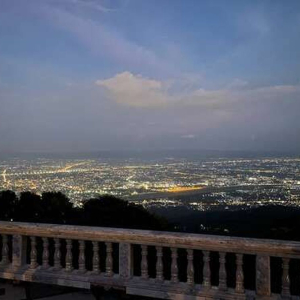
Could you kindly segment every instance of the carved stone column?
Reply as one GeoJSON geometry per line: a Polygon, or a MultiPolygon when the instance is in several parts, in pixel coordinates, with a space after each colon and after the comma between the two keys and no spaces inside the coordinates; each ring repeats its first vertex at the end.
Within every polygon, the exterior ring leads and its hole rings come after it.
{"type": "Polygon", "coordinates": [[[36,237],[32,236],[31,238],[30,236],[31,243],[30,260],[30,268],[33,269],[37,268],[38,267],[37,258],[36,240],[36,237]]]}
{"type": "Polygon", "coordinates": [[[79,271],[80,273],[84,273],[86,272],[86,268],[85,261],[86,261],[85,256],[85,241],[81,240],[79,242],[79,271]]]}
{"type": "Polygon", "coordinates": [[[177,283],[179,281],[178,278],[178,264],[177,260],[178,256],[177,248],[171,248],[171,255],[172,259],[171,268],[171,282],[173,283],[177,283]]]}
{"type": "Polygon", "coordinates": [[[47,237],[43,237],[45,238],[42,238],[43,242],[43,246],[42,263],[42,268],[45,269],[49,268],[49,241],[47,237]]]}
{"type": "Polygon", "coordinates": [[[282,291],[281,295],[283,299],[290,299],[290,282],[289,271],[289,267],[290,259],[288,258],[282,258],[282,267],[283,271],[282,276],[282,291]]]}
{"type": "Polygon", "coordinates": [[[93,258],[92,262],[93,264],[93,271],[95,274],[99,274],[100,272],[100,266],[99,249],[99,245],[98,241],[94,241],[92,242],[93,246],[93,258]]]}
{"type": "Polygon", "coordinates": [[[237,267],[236,272],[236,286],[235,291],[240,294],[244,293],[244,281],[243,264],[243,254],[236,254],[236,263],[237,267]]]}
{"type": "Polygon", "coordinates": [[[156,280],[160,282],[162,282],[164,280],[163,273],[163,260],[162,262],[163,252],[162,247],[158,246],[156,248],[156,254],[157,258],[156,265],[156,280]]]}
{"type": "Polygon", "coordinates": [[[12,264],[14,269],[16,269],[20,268],[24,265],[26,264],[26,257],[27,241],[27,237],[20,235],[13,235],[12,242],[12,264]]]}
{"type": "Polygon", "coordinates": [[[106,274],[104,274],[108,277],[109,277],[113,276],[113,262],[112,251],[113,251],[112,247],[112,243],[110,242],[106,242],[106,274]]]}
{"type": "Polygon", "coordinates": [[[208,251],[203,251],[203,259],[204,263],[203,272],[203,288],[207,290],[211,288],[211,278],[210,261],[210,252],[208,251]]]}
{"type": "Polygon", "coordinates": [[[193,256],[193,250],[191,249],[187,249],[187,258],[188,262],[187,269],[187,284],[190,285],[194,285],[194,273],[193,256]]]}
{"type": "Polygon", "coordinates": [[[57,271],[61,269],[61,258],[60,243],[60,239],[56,238],[54,240],[54,245],[55,249],[54,254],[54,270],[58,270],[57,271]]]}
{"type": "Polygon", "coordinates": [[[66,271],[69,272],[73,271],[73,263],[72,246],[72,240],[68,240],[70,239],[66,240],[66,271]]]}
{"type": "Polygon", "coordinates": [[[220,265],[219,270],[219,290],[224,291],[228,290],[227,289],[227,280],[226,263],[226,253],[224,252],[220,252],[219,255],[219,261],[220,265]]]}
{"type": "Polygon", "coordinates": [[[9,263],[9,256],[8,258],[9,253],[8,242],[8,236],[6,235],[2,235],[2,258],[0,266],[1,265],[5,265],[9,263]]]}
{"type": "Polygon", "coordinates": [[[121,278],[126,279],[130,279],[132,276],[132,269],[133,271],[132,264],[133,260],[132,259],[132,248],[131,244],[127,243],[120,243],[119,246],[119,273],[121,278]]]}
{"type": "Polygon", "coordinates": [[[142,256],[141,263],[141,275],[142,279],[147,279],[149,278],[148,271],[148,246],[146,245],[141,245],[141,252],[142,256]]]}
{"type": "Polygon", "coordinates": [[[257,255],[256,258],[256,294],[259,296],[265,296],[267,297],[271,295],[271,284],[270,263],[270,257],[266,255],[257,255]]]}

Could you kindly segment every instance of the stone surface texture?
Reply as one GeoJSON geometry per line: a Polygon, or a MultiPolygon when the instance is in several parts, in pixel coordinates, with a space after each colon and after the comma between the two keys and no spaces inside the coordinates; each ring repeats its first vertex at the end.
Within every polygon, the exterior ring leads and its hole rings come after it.
{"type": "MultiPolygon", "coordinates": [[[[220,300],[268,299],[294,299],[290,294],[289,273],[289,263],[292,258],[300,259],[300,243],[296,242],[204,235],[124,229],[77,226],[7,222],[0,222],[0,234],[1,238],[0,251],[2,259],[0,263],[0,278],[28,282],[33,282],[80,288],[88,290],[95,286],[101,287],[106,290],[113,289],[121,290],[129,294],[165,299],[204,300],[216,299],[220,300]],[[277,295],[271,293],[270,276],[270,256],[280,257],[283,261],[282,292],[277,295]],[[256,255],[256,290],[250,291],[244,288],[244,270],[243,261],[246,254],[256,255]],[[227,286],[226,259],[228,253],[234,254],[236,258],[235,268],[236,286],[231,288],[227,286]],[[218,285],[213,286],[210,255],[216,251],[219,256],[219,266],[218,275],[220,280],[218,285]],[[141,251],[141,259],[140,264],[141,272],[140,276],[133,276],[133,248],[137,244],[141,251]],[[187,262],[186,270],[187,278],[183,282],[179,275],[179,258],[180,248],[185,250],[187,262]],[[149,246],[155,249],[156,256],[155,269],[155,279],[149,275],[149,246]],[[117,273],[113,268],[114,264],[113,245],[118,245],[119,265],[117,273]],[[78,269],[75,268],[72,248],[75,242],[78,246],[79,256],[77,260],[78,269]],[[202,266],[195,264],[194,256],[196,250],[202,253],[202,266]],[[202,272],[203,276],[203,283],[195,282],[195,271],[202,272]],[[100,257],[98,243],[104,244],[106,253],[104,257],[100,257]],[[54,242],[54,252],[52,259],[54,263],[51,267],[49,245],[54,242]],[[164,256],[165,250],[169,251],[170,264],[166,266],[164,256]],[[92,244],[92,257],[86,257],[86,248],[92,244]],[[171,278],[166,279],[163,272],[168,266],[171,278]],[[100,261],[105,262],[105,270],[100,270],[100,261]],[[87,261],[92,261],[92,270],[88,270],[87,261]],[[62,262],[65,255],[65,263],[62,262]],[[66,249],[62,250],[64,244],[66,249]]],[[[75,295],[71,299],[77,299],[75,295]]]]}

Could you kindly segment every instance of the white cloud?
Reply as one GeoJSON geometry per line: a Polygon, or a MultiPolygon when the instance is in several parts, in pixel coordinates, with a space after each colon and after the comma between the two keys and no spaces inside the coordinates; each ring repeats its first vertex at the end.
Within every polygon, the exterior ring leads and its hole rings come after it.
{"type": "Polygon", "coordinates": [[[168,104],[171,99],[165,90],[162,82],[156,80],[145,78],[139,75],[134,75],[129,72],[124,72],[117,75],[109,79],[101,80],[96,80],[96,85],[104,87],[108,91],[110,98],[119,103],[132,106],[146,107],[157,106],[162,106],[168,104]]]}
{"type": "Polygon", "coordinates": [[[211,107],[216,105],[218,101],[228,100],[228,92],[224,90],[210,91],[204,89],[179,91],[173,92],[174,86],[178,83],[172,80],[162,81],[146,78],[139,75],[135,75],[129,72],[124,72],[118,74],[111,78],[102,80],[97,80],[95,85],[105,88],[108,93],[109,98],[118,103],[131,106],[142,107],[164,107],[172,105],[177,106],[182,106],[203,105],[207,107],[211,107]]]}
{"type": "Polygon", "coordinates": [[[139,107],[197,107],[209,109],[224,109],[250,102],[273,100],[279,99],[284,100],[285,95],[292,95],[300,92],[300,86],[286,85],[268,86],[256,88],[248,88],[247,83],[237,79],[234,84],[227,88],[216,90],[207,90],[202,88],[179,91],[173,88],[177,81],[167,80],[166,82],[153,79],[146,78],[139,75],[135,75],[129,72],[124,72],[118,74],[111,78],[96,81],[96,85],[105,89],[110,99],[118,103],[125,105],[139,107]]]}

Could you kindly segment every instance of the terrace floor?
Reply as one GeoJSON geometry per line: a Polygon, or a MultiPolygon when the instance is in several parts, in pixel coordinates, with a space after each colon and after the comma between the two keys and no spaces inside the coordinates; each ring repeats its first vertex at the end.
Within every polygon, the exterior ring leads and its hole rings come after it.
{"type": "MultiPolygon", "coordinates": [[[[32,300],[44,299],[51,300],[96,300],[93,296],[89,291],[75,290],[69,290],[55,287],[51,287],[43,285],[37,284],[39,285],[33,285],[31,289],[32,300]]],[[[0,291],[3,287],[5,290],[5,294],[3,295],[0,294],[0,300],[25,300],[26,296],[24,284],[19,284],[15,285],[11,283],[7,282],[0,282],[0,291]]]]}

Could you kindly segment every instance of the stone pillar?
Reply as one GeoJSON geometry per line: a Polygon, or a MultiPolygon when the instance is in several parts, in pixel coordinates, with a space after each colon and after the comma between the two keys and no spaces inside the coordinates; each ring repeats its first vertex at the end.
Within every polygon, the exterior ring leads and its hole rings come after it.
{"type": "Polygon", "coordinates": [[[163,271],[163,259],[162,261],[163,255],[163,248],[161,246],[157,246],[156,249],[156,254],[157,258],[156,265],[156,279],[158,282],[162,282],[164,280],[163,271]]]}
{"type": "Polygon", "coordinates": [[[237,265],[236,274],[236,285],[235,292],[239,294],[243,294],[245,292],[244,285],[244,279],[243,262],[243,254],[236,254],[236,267],[237,265]]]}
{"type": "Polygon", "coordinates": [[[124,279],[130,279],[132,276],[133,269],[132,264],[133,264],[132,255],[132,248],[131,244],[127,243],[119,243],[119,273],[121,278],[124,279]]]}
{"type": "Polygon", "coordinates": [[[26,257],[27,241],[27,237],[25,236],[17,235],[13,235],[12,240],[12,264],[13,268],[17,269],[22,267],[22,266],[26,265],[26,257]]]}
{"type": "Polygon", "coordinates": [[[271,285],[270,276],[271,278],[270,269],[270,257],[267,255],[257,255],[256,258],[256,294],[259,296],[264,296],[269,297],[271,294],[271,285]]]}
{"type": "Polygon", "coordinates": [[[282,272],[283,270],[282,277],[282,290],[281,295],[282,299],[289,299],[291,298],[290,291],[290,283],[289,270],[290,258],[284,257],[282,259],[282,272]]]}

